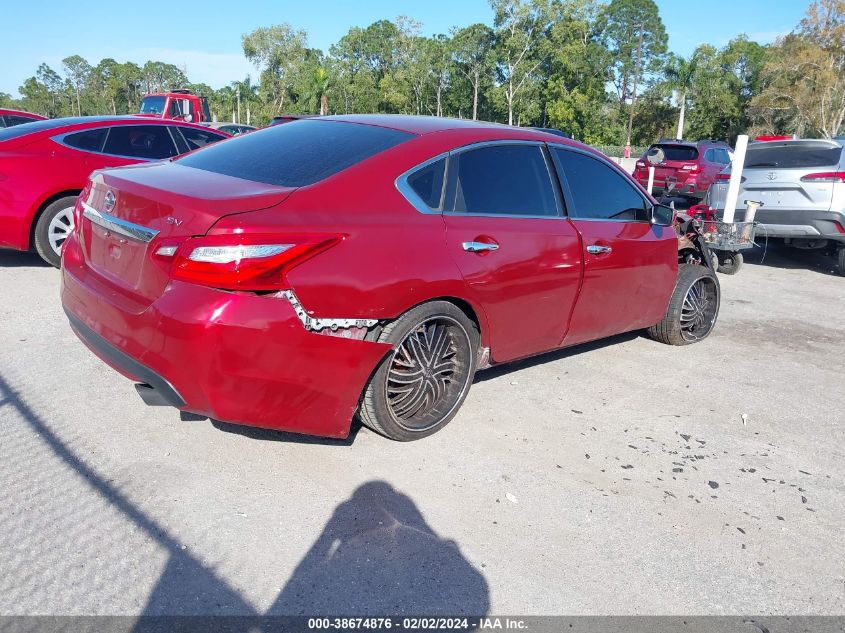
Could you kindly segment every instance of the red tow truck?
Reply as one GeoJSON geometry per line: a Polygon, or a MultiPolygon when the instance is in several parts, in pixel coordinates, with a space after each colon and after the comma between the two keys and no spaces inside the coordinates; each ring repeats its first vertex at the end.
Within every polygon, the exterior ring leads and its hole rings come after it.
{"type": "Polygon", "coordinates": [[[206,97],[198,95],[188,89],[176,89],[166,92],[145,94],[141,104],[140,115],[161,118],[166,118],[196,123],[212,122],[211,115],[206,97]]]}

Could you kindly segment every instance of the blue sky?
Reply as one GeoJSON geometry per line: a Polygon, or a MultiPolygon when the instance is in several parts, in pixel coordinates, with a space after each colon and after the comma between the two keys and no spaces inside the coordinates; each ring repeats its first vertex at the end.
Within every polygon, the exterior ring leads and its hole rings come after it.
{"type": "MultiPolygon", "coordinates": [[[[207,83],[215,88],[257,72],[242,56],[241,35],[257,27],[287,22],[308,32],[310,45],[325,50],[352,26],[364,26],[378,19],[407,15],[422,22],[424,34],[445,33],[452,27],[493,20],[487,0],[327,0],[295,1],[251,0],[241,3],[234,2],[157,0],[102,2],[84,0],[18,3],[7,9],[0,26],[0,91],[18,95],[17,88],[43,61],[60,71],[62,58],[78,53],[93,64],[106,57],[142,63],[150,58],[185,66],[191,81],[207,83]]],[[[742,32],[764,44],[795,28],[810,2],[802,0],[657,0],[669,37],[670,50],[679,54],[688,55],[701,41],[723,46],[734,36],[742,32]]]]}

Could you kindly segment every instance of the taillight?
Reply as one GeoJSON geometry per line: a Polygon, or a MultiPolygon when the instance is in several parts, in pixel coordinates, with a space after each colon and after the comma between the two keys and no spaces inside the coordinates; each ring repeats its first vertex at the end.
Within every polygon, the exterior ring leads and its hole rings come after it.
{"type": "Polygon", "coordinates": [[[307,259],[331,247],[343,238],[338,235],[215,235],[187,239],[176,250],[171,271],[172,278],[178,280],[216,288],[232,290],[267,291],[289,288],[284,277],[287,270],[307,259]]]}
{"type": "Polygon", "coordinates": [[[702,167],[698,164],[689,164],[681,166],[681,169],[690,173],[691,174],[697,174],[702,171],[702,167]]]}
{"type": "Polygon", "coordinates": [[[826,172],[814,173],[803,176],[800,180],[803,182],[812,182],[819,183],[828,182],[833,183],[838,182],[840,183],[845,182],[845,172],[839,171],[835,172],[826,172]]]}

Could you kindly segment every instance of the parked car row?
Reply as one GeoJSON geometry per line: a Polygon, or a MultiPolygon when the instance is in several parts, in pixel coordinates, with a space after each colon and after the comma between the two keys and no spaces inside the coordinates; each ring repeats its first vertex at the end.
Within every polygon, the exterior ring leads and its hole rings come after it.
{"type": "Polygon", "coordinates": [[[59,266],[61,248],[74,226],[73,209],[90,173],[95,170],[172,158],[229,137],[225,132],[189,123],[132,116],[102,116],[42,120],[0,130],[0,247],[22,250],[35,249],[44,260],[55,266],[59,266]]]}

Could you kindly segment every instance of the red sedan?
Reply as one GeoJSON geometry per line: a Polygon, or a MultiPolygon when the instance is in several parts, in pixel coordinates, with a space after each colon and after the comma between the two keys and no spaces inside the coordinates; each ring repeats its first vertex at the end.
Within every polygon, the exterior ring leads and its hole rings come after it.
{"type": "Polygon", "coordinates": [[[44,260],[58,267],[62,245],[73,226],[73,209],[77,197],[93,170],[170,158],[228,137],[230,135],[197,125],[129,116],[106,116],[42,120],[0,130],[0,247],[27,250],[34,248],[44,260]]]}
{"type": "Polygon", "coordinates": [[[344,438],[354,414],[378,432],[397,440],[412,440],[438,431],[457,414],[478,368],[645,327],[656,340],[683,345],[706,338],[714,326],[719,306],[719,287],[704,245],[686,238],[681,252],[671,210],[656,204],[625,172],[585,146],[547,133],[475,122],[423,117],[349,115],[297,121],[248,134],[169,162],[96,172],[74,209],[78,221],[63,250],[62,300],[73,329],[94,353],[135,382],[146,403],[168,405],[225,421],[344,438]]]}
{"type": "Polygon", "coordinates": [[[47,118],[39,114],[10,109],[0,108],[0,128],[9,127],[46,119],[47,118]]]}

